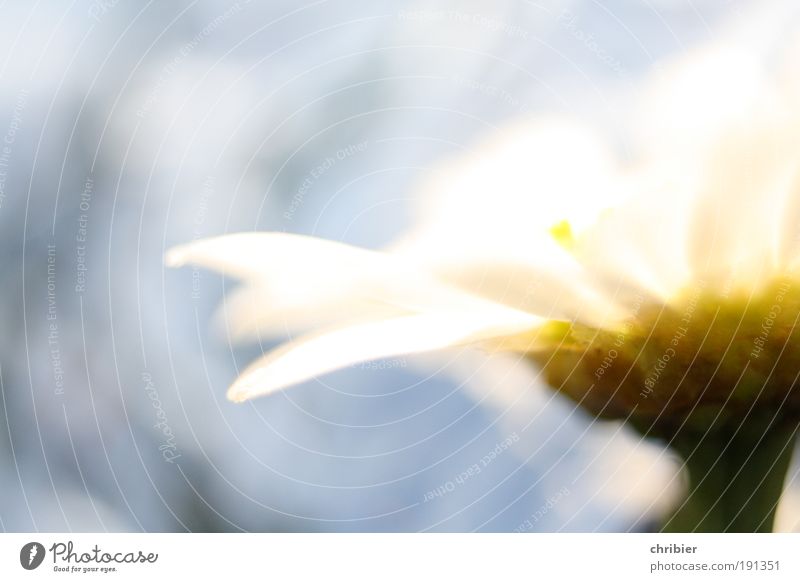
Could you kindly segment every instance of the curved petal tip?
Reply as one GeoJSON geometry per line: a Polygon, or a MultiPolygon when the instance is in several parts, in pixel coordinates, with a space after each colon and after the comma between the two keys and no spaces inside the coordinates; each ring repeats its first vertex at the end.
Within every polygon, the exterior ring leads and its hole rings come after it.
{"type": "Polygon", "coordinates": [[[164,256],[164,263],[167,267],[176,268],[184,266],[186,263],[186,244],[169,249],[164,256]]]}

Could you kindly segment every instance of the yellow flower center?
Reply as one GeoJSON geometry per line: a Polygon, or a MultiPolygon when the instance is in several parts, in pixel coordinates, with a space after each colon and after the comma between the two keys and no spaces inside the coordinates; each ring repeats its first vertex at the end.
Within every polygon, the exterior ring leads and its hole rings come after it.
{"type": "Polygon", "coordinates": [[[564,393],[597,416],[629,419],[645,432],[662,433],[671,432],[685,425],[700,427],[723,422],[738,422],[750,415],[774,414],[778,417],[800,418],[800,390],[796,388],[800,366],[800,280],[792,276],[775,280],[754,295],[727,296],[710,290],[701,283],[687,290],[668,306],[642,300],[633,307],[633,315],[617,330],[594,329],[580,324],[552,322],[539,331],[537,346],[544,337],[546,347],[527,354],[543,369],[551,386],[564,393]]]}

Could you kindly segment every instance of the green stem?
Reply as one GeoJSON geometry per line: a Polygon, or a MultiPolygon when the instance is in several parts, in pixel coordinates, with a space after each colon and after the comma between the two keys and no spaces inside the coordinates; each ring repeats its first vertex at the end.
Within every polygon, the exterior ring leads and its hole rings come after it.
{"type": "Polygon", "coordinates": [[[795,425],[766,427],[761,423],[748,423],[735,430],[719,430],[703,433],[690,431],[677,435],[671,442],[672,447],[683,456],[689,475],[689,491],[687,497],[665,524],[662,532],[731,532],[760,533],[772,531],[775,513],[791,458],[797,429],[795,425]]]}

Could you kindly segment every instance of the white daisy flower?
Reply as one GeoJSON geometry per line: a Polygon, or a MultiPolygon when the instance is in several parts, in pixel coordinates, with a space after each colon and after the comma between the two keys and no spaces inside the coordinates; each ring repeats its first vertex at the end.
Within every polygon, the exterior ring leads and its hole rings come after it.
{"type": "MultiPolygon", "coordinates": [[[[800,414],[800,390],[794,389],[800,369],[798,260],[800,256],[800,114],[796,79],[766,71],[758,59],[732,46],[704,50],[663,69],[646,92],[631,156],[620,156],[587,130],[561,120],[543,119],[516,124],[469,154],[446,164],[418,195],[422,203],[417,228],[388,249],[373,251],[305,236],[277,233],[241,233],[193,243],[170,250],[166,261],[173,266],[188,264],[214,269],[245,282],[227,301],[226,316],[237,339],[297,336],[250,366],[230,388],[229,397],[236,402],[258,397],[358,362],[467,345],[520,352],[540,366],[551,385],[597,416],[627,420],[645,434],[667,438],[691,462],[705,434],[734,450],[783,445],[767,457],[776,461],[787,450],[800,414]],[[744,421],[759,434],[779,435],[777,442],[742,438],[744,421]]],[[[678,511],[675,520],[699,529],[739,528],[729,506],[720,513],[709,500],[705,517],[678,511]]],[[[719,474],[701,454],[700,470],[732,485],[748,463],[724,467],[739,472],[719,474]]],[[[751,494],[751,500],[729,499],[714,489],[719,504],[756,502],[764,496],[751,494]]],[[[691,494],[701,500],[707,491],[695,482],[691,494]]],[[[759,507],[767,525],[774,509],[759,507]]]]}
{"type": "MultiPolygon", "coordinates": [[[[650,114],[662,139],[644,150],[646,158],[627,164],[614,160],[602,143],[585,130],[562,121],[540,120],[514,126],[473,152],[444,166],[418,196],[424,202],[418,228],[390,248],[378,252],[305,236],[281,233],[241,233],[200,241],[172,249],[166,259],[170,266],[189,264],[217,270],[245,282],[227,301],[226,316],[236,339],[300,336],[254,363],[232,387],[229,396],[236,402],[270,393],[336,369],[364,361],[473,343],[522,350],[538,359],[563,349],[597,348],[620,333],[633,340],[637,333],[663,340],[672,322],[700,291],[702,318],[712,303],[734,320],[746,305],[753,312],[771,307],[771,296],[795,267],[800,239],[799,121],[792,93],[782,93],[757,70],[756,63],[725,51],[689,60],[690,67],[677,67],[653,89],[669,107],[689,80],[709,107],[678,106],[674,116],[662,109],[650,114]],[[665,98],[667,86],[678,88],[665,98]]],[[[736,337],[757,338],[762,328],[758,317],[754,327],[738,326],[736,337]]]]}

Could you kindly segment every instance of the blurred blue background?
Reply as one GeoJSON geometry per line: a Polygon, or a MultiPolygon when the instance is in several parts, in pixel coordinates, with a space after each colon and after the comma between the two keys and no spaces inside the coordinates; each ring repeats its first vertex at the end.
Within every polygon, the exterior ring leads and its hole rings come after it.
{"type": "Polygon", "coordinates": [[[3,2],[0,23],[0,188],[0,381],[0,529],[7,531],[610,531],[647,530],[668,505],[678,483],[674,461],[613,425],[593,422],[538,385],[530,370],[502,371],[502,362],[451,361],[441,374],[406,358],[346,370],[272,397],[236,406],[225,399],[224,390],[261,347],[232,347],[214,330],[213,313],[231,283],[204,271],[165,271],[161,258],[167,247],[201,237],[252,229],[306,233],[374,248],[388,242],[409,226],[416,186],[441,161],[470,147],[508,120],[557,111],[615,134],[643,75],[662,59],[712,38],[725,20],[755,3],[744,0],[474,1],[161,2],[40,0],[3,2]]]}

